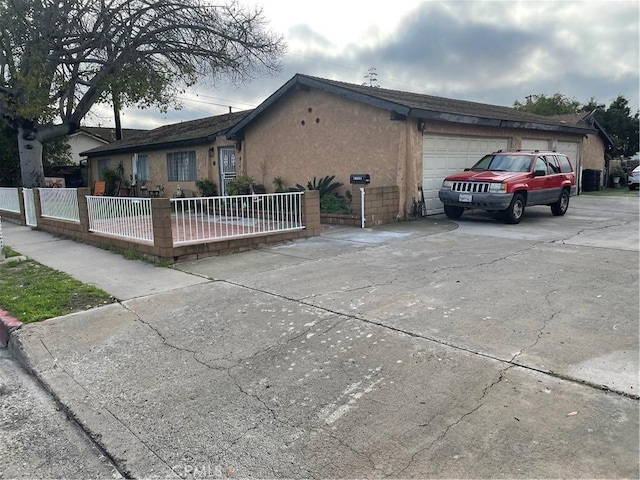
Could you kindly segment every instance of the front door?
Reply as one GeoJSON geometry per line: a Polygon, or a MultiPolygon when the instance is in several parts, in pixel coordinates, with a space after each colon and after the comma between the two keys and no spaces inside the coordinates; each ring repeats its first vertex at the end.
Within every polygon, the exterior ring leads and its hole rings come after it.
{"type": "Polygon", "coordinates": [[[218,152],[220,176],[220,181],[221,195],[227,195],[227,186],[231,181],[235,180],[237,175],[236,168],[236,153],[234,147],[219,147],[218,152]]]}

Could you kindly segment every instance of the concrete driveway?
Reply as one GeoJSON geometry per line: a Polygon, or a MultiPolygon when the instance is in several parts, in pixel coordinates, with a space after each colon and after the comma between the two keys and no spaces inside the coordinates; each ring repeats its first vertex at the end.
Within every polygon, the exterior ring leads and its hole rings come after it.
{"type": "Polygon", "coordinates": [[[484,213],[465,214],[457,223],[438,217],[373,229],[334,228],[317,238],[235,255],[179,264],[178,269],[212,280],[133,299],[84,313],[27,326],[18,331],[16,344],[32,369],[127,475],[138,477],[295,477],[618,478],[638,478],[638,339],[639,335],[638,254],[638,199],[574,197],[566,217],[552,217],[547,207],[530,208],[520,225],[503,225],[484,213]]]}

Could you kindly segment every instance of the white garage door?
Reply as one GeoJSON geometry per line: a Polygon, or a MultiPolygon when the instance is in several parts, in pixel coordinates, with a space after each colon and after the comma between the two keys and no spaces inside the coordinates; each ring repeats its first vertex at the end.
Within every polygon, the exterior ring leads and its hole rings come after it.
{"type": "Polygon", "coordinates": [[[523,139],[522,138],[521,147],[522,150],[539,150],[543,151],[551,149],[550,144],[550,140],[532,139],[525,139],[527,138],[523,139]]]}
{"type": "Polygon", "coordinates": [[[505,150],[509,149],[509,139],[503,138],[496,138],[474,137],[425,134],[423,138],[423,191],[425,198],[426,211],[429,215],[443,212],[443,206],[438,197],[438,192],[445,177],[449,175],[470,167],[485,155],[500,149],[505,150]]]}

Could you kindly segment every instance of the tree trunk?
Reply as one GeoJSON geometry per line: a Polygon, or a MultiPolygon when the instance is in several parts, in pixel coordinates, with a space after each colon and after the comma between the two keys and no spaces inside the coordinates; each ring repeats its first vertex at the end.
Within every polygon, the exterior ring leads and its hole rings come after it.
{"type": "Polygon", "coordinates": [[[20,127],[18,130],[18,141],[22,186],[26,188],[31,188],[44,186],[44,175],[42,159],[42,152],[43,148],[42,143],[39,139],[35,138],[35,132],[31,129],[27,129],[20,127]]]}

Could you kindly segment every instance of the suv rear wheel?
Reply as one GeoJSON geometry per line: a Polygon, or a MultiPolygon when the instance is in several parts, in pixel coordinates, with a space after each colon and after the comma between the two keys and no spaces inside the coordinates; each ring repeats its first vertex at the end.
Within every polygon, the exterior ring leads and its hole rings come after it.
{"type": "Polygon", "coordinates": [[[444,205],[444,209],[445,215],[449,218],[453,219],[457,219],[461,217],[464,211],[463,207],[454,206],[450,205],[444,205]]]}
{"type": "Polygon", "coordinates": [[[569,194],[567,190],[563,190],[558,201],[551,205],[551,211],[554,216],[561,216],[565,214],[568,208],[569,204],[569,194]]]}
{"type": "Polygon", "coordinates": [[[511,224],[515,224],[519,223],[524,213],[525,207],[525,200],[523,195],[519,193],[516,193],[513,198],[510,205],[507,209],[503,211],[503,215],[507,223],[511,224]]]}

